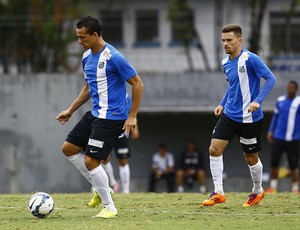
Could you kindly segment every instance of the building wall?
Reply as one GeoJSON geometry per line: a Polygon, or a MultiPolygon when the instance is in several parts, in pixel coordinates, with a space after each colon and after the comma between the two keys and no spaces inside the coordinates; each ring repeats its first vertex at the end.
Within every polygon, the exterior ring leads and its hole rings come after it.
{"type": "MultiPolygon", "coordinates": [[[[78,110],[66,125],[59,124],[55,119],[58,113],[66,108],[76,97],[84,84],[83,76],[74,75],[53,75],[42,74],[38,75],[5,75],[0,78],[0,175],[0,193],[13,191],[30,192],[41,190],[52,192],[73,192],[89,190],[90,186],[75,168],[61,153],[61,146],[67,134],[81,117],[90,107],[88,103],[78,110]],[[11,186],[11,180],[18,181],[19,189],[11,186]],[[12,161],[15,155],[16,161],[12,161]],[[17,173],[18,178],[14,177],[17,173]]],[[[214,75],[222,77],[220,73],[210,73],[202,76],[206,83],[197,85],[198,90],[193,89],[197,81],[193,76],[185,75],[174,75],[171,80],[170,76],[143,76],[145,91],[139,121],[141,136],[140,140],[133,143],[133,155],[131,159],[132,178],[147,178],[151,167],[151,156],[156,150],[158,144],[164,142],[168,145],[170,150],[178,157],[184,147],[186,139],[190,137],[197,138],[200,148],[206,155],[209,144],[210,135],[217,119],[212,115],[212,109],[218,102],[224,91],[219,89],[217,94],[213,89],[214,84],[217,80],[214,75]],[[178,110],[162,110],[170,104],[176,103],[178,110]],[[198,100],[201,109],[208,106],[211,110],[199,110],[193,107],[198,100]],[[172,79],[175,84],[173,92],[169,85],[172,79]],[[190,78],[194,80],[181,82],[180,78],[190,78]],[[153,96],[152,90],[156,90],[158,97],[153,96]],[[190,99],[191,103],[187,104],[188,100],[182,100],[186,97],[190,99]],[[155,107],[155,100],[159,106],[155,107]],[[207,92],[203,96],[202,92],[207,92]],[[151,84],[155,81],[155,85],[151,84]]],[[[239,145],[235,140],[228,150],[225,157],[225,169],[230,176],[248,176],[239,145]]],[[[269,99],[264,105],[271,107],[274,103],[277,96],[283,93],[288,79],[296,79],[298,75],[292,74],[278,76],[278,83],[269,99]]],[[[264,151],[262,157],[268,167],[268,145],[264,139],[266,131],[264,131],[263,140],[264,151]]],[[[265,123],[265,129],[269,122],[268,116],[265,123]]]]}
{"type": "MultiPolygon", "coordinates": [[[[122,1],[118,0],[113,4],[108,4],[108,1],[101,1],[91,0],[87,1],[82,1],[87,13],[95,17],[100,18],[100,10],[124,10],[123,28],[124,38],[124,46],[119,48],[136,68],[139,72],[156,73],[182,73],[189,69],[186,56],[183,48],[179,46],[169,46],[172,41],[171,30],[171,24],[167,17],[168,5],[169,0],[154,0],[150,1],[144,0],[132,0],[122,1]],[[139,9],[156,9],[159,13],[159,27],[158,40],[160,45],[157,47],[134,47],[136,34],[135,25],[136,25],[135,12],[139,9]]],[[[211,69],[216,70],[220,65],[221,61],[217,59],[217,47],[219,47],[219,56],[221,60],[225,55],[221,45],[221,38],[220,29],[216,23],[216,16],[221,15],[221,27],[226,24],[233,23],[238,23],[243,27],[244,47],[248,48],[251,29],[251,14],[250,1],[228,0],[222,1],[220,9],[215,6],[215,1],[207,0],[190,0],[190,5],[194,11],[196,30],[199,32],[211,69]]],[[[289,8],[290,0],[286,1],[275,0],[268,3],[261,30],[261,40],[259,53],[264,60],[268,61],[271,55],[270,48],[270,12],[279,11],[287,11],[289,8]]],[[[205,70],[203,59],[202,55],[196,47],[192,45],[191,50],[192,59],[196,70],[205,70]]],[[[105,40],[105,31],[103,36],[105,40]]]]}

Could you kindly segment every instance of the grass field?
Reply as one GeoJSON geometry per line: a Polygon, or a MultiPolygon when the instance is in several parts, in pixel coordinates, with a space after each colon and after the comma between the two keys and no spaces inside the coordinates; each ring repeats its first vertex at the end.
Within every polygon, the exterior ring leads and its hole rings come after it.
{"type": "Polygon", "coordinates": [[[114,194],[114,200],[119,212],[118,218],[106,220],[90,218],[100,211],[100,207],[94,208],[89,208],[85,205],[92,195],[89,193],[78,193],[76,194],[51,194],[55,202],[55,207],[51,215],[44,219],[38,219],[31,215],[27,208],[28,201],[31,194],[19,194],[15,195],[7,194],[0,195],[0,229],[56,229],[80,230],[87,229],[157,229],[161,230],[166,229],[183,229],[187,230],[192,229],[300,229],[300,202],[299,195],[288,193],[281,193],[274,195],[267,195],[260,205],[261,206],[246,208],[241,207],[249,194],[243,193],[226,193],[227,199],[226,204],[221,204],[210,207],[204,207],[200,205],[200,202],[208,197],[208,194],[204,195],[195,193],[171,194],[162,193],[156,194],[150,193],[114,194]]]}

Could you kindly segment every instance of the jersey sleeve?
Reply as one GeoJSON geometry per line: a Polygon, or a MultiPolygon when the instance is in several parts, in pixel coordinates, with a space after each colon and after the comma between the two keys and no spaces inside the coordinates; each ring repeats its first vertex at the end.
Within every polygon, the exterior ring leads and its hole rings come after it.
{"type": "Polygon", "coordinates": [[[170,167],[174,167],[175,165],[174,157],[172,153],[169,153],[168,160],[168,164],[167,162],[168,165],[166,166],[170,167]]]}
{"type": "Polygon", "coordinates": [[[203,154],[200,150],[196,150],[198,151],[198,164],[196,166],[197,169],[201,169],[204,168],[205,163],[205,159],[203,154]]]}
{"type": "Polygon", "coordinates": [[[277,125],[278,117],[278,100],[277,100],[274,110],[271,120],[270,125],[268,131],[270,132],[274,132],[277,125]]]}
{"type": "Polygon", "coordinates": [[[256,75],[256,76],[260,78],[264,76],[271,71],[267,66],[261,59],[260,57],[255,54],[252,53],[249,58],[249,62],[250,62],[253,69],[256,75]]]}
{"type": "Polygon", "coordinates": [[[228,95],[228,86],[226,90],[226,91],[222,99],[222,100],[219,105],[223,106],[224,107],[227,101],[228,95]]]}
{"type": "Polygon", "coordinates": [[[185,158],[185,153],[184,151],[180,157],[180,162],[178,164],[178,169],[186,169],[185,158]]]}
{"type": "Polygon", "coordinates": [[[124,81],[126,81],[135,76],[137,73],[131,64],[127,61],[123,55],[119,53],[119,54],[114,55],[111,59],[115,67],[115,71],[117,72],[124,81]]]}

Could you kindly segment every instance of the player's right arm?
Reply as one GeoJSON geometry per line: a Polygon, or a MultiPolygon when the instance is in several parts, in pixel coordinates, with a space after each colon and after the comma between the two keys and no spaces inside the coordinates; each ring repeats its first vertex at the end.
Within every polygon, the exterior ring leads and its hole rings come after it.
{"type": "Polygon", "coordinates": [[[267,139],[269,143],[272,143],[273,141],[273,134],[275,129],[277,125],[278,117],[278,110],[277,106],[278,104],[278,100],[274,109],[274,112],[272,116],[270,124],[267,135],[267,139]]]}
{"type": "Polygon", "coordinates": [[[221,105],[217,106],[214,110],[214,112],[215,116],[219,117],[223,112],[224,111],[224,107],[221,105]]]}
{"type": "Polygon", "coordinates": [[[74,112],[86,102],[90,99],[89,88],[88,84],[86,83],[78,96],[68,108],[57,115],[56,120],[57,120],[62,124],[63,124],[67,123],[70,117],[72,116],[73,112],[74,112]]]}
{"type": "Polygon", "coordinates": [[[214,109],[214,112],[215,116],[219,117],[223,112],[224,111],[224,107],[227,101],[228,96],[228,92],[229,88],[228,90],[229,87],[227,87],[227,89],[224,95],[222,100],[218,106],[214,109]]]}

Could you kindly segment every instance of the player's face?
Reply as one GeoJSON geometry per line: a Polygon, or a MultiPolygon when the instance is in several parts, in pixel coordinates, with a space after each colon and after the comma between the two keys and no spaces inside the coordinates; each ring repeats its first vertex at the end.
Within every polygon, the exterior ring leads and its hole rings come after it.
{"type": "Polygon", "coordinates": [[[78,38],[78,44],[79,44],[86,50],[91,48],[92,49],[95,43],[97,35],[95,31],[95,33],[91,35],[87,33],[87,29],[84,27],[80,28],[76,28],[76,34],[78,38]]]}
{"type": "Polygon", "coordinates": [[[161,156],[164,156],[166,153],[166,149],[161,147],[159,147],[158,151],[161,156]]]}
{"type": "Polygon", "coordinates": [[[295,97],[297,92],[297,88],[295,84],[288,84],[287,89],[287,93],[289,98],[294,98],[295,97]]]}
{"type": "Polygon", "coordinates": [[[233,57],[235,57],[240,53],[241,49],[241,45],[243,40],[242,37],[238,37],[233,33],[235,32],[229,32],[227,33],[222,33],[222,42],[225,53],[230,55],[233,57]]]}

